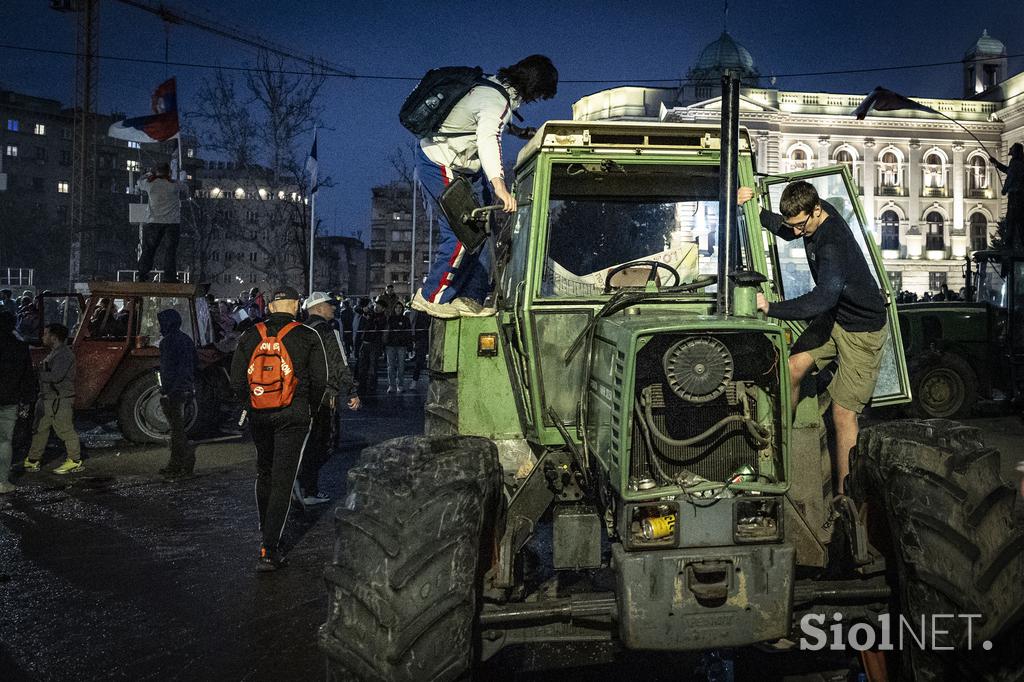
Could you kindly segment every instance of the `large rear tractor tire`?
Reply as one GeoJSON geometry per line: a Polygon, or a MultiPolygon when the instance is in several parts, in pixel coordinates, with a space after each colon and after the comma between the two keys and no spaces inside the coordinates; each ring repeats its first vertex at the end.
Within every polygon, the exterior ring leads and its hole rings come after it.
{"type": "Polygon", "coordinates": [[[489,565],[494,520],[501,498],[501,472],[495,445],[485,438],[457,437],[402,437],[365,449],[360,463],[348,473],[348,494],[336,513],[336,541],[333,563],[324,572],[329,593],[328,619],[319,632],[320,647],[327,655],[330,680],[379,680],[392,681],[453,680],[469,672],[477,654],[476,621],[480,603],[482,574],[489,565]]]}
{"type": "MultiPolygon", "coordinates": [[[[118,423],[123,436],[128,440],[137,443],[163,443],[170,438],[170,428],[160,404],[160,388],[156,372],[148,372],[130,382],[122,393],[118,405],[118,423]]],[[[186,432],[191,431],[197,420],[198,410],[196,399],[185,405],[185,424],[186,432]]]]}
{"type": "MultiPolygon", "coordinates": [[[[1014,524],[1015,489],[999,475],[999,453],[983,444],[980,431],[945,419],[895,421],[863,429],[851,457],[850,495],[861,505],[866,505],[871,541],[886,553],[894,594],[893,609],[919,631],[924,616],[927,636],[925,649],[919,648],[909,636],[904,638],[904,649],[895,663],[897,679],[917,682],[953,680],[1004,681],[1024,679],[1024,649],[1020,644],[1024,615],[1024,527],[1014,524]]],[[[893,613],[893,634],[898,634],[898,618],[893,613]]]]}
{"type": "Polygon", "coordinates": [[[978,378],[971,366],[962,358],[954,354],[945,353],[911,370],[911,384],[913,400],[908,409],[911,415],[920,418],[960,418],[969,416],[978,398],[978,378]]]}

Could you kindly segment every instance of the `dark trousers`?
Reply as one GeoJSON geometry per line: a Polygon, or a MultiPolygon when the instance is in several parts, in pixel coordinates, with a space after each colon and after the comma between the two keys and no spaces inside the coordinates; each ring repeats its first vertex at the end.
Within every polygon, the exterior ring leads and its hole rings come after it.
{"type": "Polygon", "coordinates": [[[335,422],[335,411],[328,405],[322,405],[313,418],[308,442],[298,478],[300,486],[306,496],[316,495],[319,490],[318,485],[319,472],[331,457],[333,453],[332,440],[335,422]]]}
{"type": "Polygon", "coordinates": [[[269,548],[277,548],[289,513],[293,485],[299,470],[310,431],[310,421],[304,420],[290,411],[273,415],[255,415],[251,420],[253,438],[257,453],[257,476],[255,488],[263,545],[269,548]]]}
{"type": "Polygon", "coordinates": [[[140,226],[140,235],[139,254],[137,268],[139,281],[146,281],[150,274],[158,246],[163,240],[164,246],[162,282],[177,282],[176,253],[180,235],[180,223],[147,223],[140,226]]]}
{"type": "Polygon", "coordinates": [[[364,343],[359,347],[356,376],[357,384],[359,388],[360,394],[368,394],[376,389],[377,381],[377,362],[383,350],[383,346],[376,344],[364,343]]]}
{"type": "Polygon", "coordinates": [[[172,470],[187,473],[193,472],[195,462],[195,455],[189,444],[185,428],[184,409],[188,398],[181,396],[163,396],[160,401],[162,409],[170,427],[170,457],[167,467],[172,470]]]}

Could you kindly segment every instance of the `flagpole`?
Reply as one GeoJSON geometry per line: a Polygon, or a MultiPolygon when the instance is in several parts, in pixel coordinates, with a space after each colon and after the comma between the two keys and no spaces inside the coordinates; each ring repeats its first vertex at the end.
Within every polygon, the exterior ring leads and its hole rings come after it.
{"type": "MultiPolygon", "coordinates": [[[[318,165],[317,134],[319,128],[314,126],[314,141],[311,153],[316,164],[316,172],[311,175],[310,182],[310,220],[309,253],[308,295],[312,295],[314,284],[314,266],[315,262],[314,253],[314,248],[316,228],[315,210],[318,179],[319,172],[318,165]]],[[[307,168],[309,164],[309,159],[307,159],[307,168]]]]}
{"type": "Polygon", "coordinates": [[[410,263],[411,267],[410,274],[410,297],[415,296],[416,266],[416,240],[417,208],[416,193],[418,181],[418,168],[414,168],[412,184],[412,225],[411,248],[410,263]]]}

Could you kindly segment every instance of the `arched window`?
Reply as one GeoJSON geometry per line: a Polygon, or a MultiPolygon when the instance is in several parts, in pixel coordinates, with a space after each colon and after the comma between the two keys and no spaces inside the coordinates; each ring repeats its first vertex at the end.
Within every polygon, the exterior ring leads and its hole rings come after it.
{"type": "Polygon", "coordinates": [[[895,211],[887,210],[881,216],[881,248],[884,250],[900,250],[899,217],[895,211]]]}
{"type": "Polygon", "coordinates": [[[938,153],[932,152],[925,157],[923,167],[923,174],[924,186],[927,188],[940,188],[944,186],[944,171],[942,158],[938,153]]]}
{"type": "Polygon", "coordinates": [[[880,164],[881,180],[882,187],[899,187],[899,160],[894,151],[886,151],[881,156],[879,160],[880,164]]]}
{"type": "Polygon", "coordinates": [[[836,163],[845,165],[852,168],[854,161],[853,155],[846,149],[842,149],[837,152],[834,159],[836,163]]]}
{"type": "Polygon", "coordinates": [[[801,148],[796,148],[790,152],[790,169],[794,171],[807,169],[809,167],[808,156],[805,150],[801,148]]]}
{"type": "Polygon", "coordinates": [[[986,160],[979,154],[971,158],[968,180],[969,190],[976,192],[982,192],[988,188],[988,165],[986,160]]]}
{"type": "Polygon", "coordinates": [[[926,245],[926,250],[933,251],[941,251],[945,249],[944,236],[944,218],[938,211],[932,211],[927,214],[926,219],[927,224],[926,245]]]}
{"type": "Polygon", "coordinates": [[[976,251],[983,250],[988,248],[988,226],[986,217],[980,213],[975,213],[970,218],[969,237],[971,251],[976,251]]]}

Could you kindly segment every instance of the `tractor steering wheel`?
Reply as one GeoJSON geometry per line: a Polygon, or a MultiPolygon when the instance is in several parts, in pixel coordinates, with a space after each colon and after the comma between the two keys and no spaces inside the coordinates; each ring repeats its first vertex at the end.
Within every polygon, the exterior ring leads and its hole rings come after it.
{"type": "Polygon", "coordinates": [[[611,282],[613,277],[620,272],[634,267],[645,266],[650,268],[650,273],[647,280],[648,283],[656,281],[658,269],[665,269],[673,276],[674,282],[670,285],[673,287],[679,286],[681,282],[681,278],[679,272],[671,266],[663,262],[651,260],[638,260],[619,265],[611,269],[606,276],[603,293],[606,294],[610,293],[612,288],[611,282]]]}

